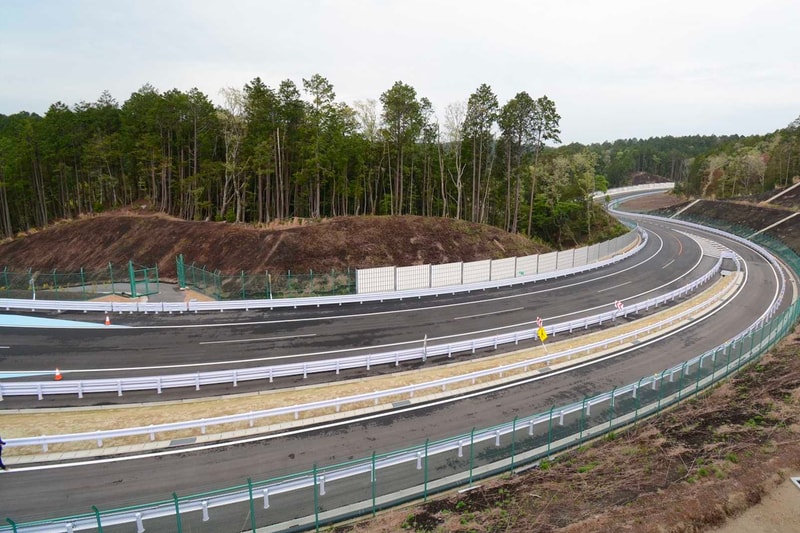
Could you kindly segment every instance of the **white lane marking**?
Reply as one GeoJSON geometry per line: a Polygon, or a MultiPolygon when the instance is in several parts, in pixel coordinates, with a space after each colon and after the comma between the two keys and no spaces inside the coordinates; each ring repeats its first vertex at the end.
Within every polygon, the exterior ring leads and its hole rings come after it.
{"type": "Polygon", "coordinates": [[[267,337],[261,338],[239,339],[215,341],[206,341],[200,342],[197,344],[202,345],[225,344],[237,343],[258,342],[279,340],[294,339],[310,337],[314,337],[318,334],[303,334],[299,335],[289,336],[267,337]]]}
{"type": "Polygon", "coordinates": [[[10,349],[10,346],[0,346],[0,349],[10,349]]]}
{"type": "Polygon", "coordinates": [[[494,312],[490,312],[479,314],[470,315],[466,316],[456,317],[452,320],[458,320],[474,318],[501,314],[506,313],[520,311],[525,309],[523,307],[513,308],[515,309],[502,310],[494,312]]]}
{"type": "Polygon", "coordinates": [[[462,400],[485,395],[535,382],[609,360],[625,354],[639,350],[647,346],[661,341],[666,337],[676,335],[691,327],[696,326],[728,305],[742,290],[747,281],[744,281],[734,295],[710,313],[672,331],[634,346],[595,359],[557,370],[533,376],[524,380],[500,385],[490,388],[440,400],[358,417],[335,421],[311,427],[304,427],[280,433],[238,439],[231,441],[185,447],[145,454],[89,460],[71,463],[60,463],[27,467],[15,467],[14,471],[33,471],[75,467],[144,459],[188,453],[193,453],[202,451],[290,437],[314,431],[330,429],[382,418],[453,403],[462,400]]]}
{"type": "Polygon", "coordinates": [[[674,261],[674,259],[670,261],[661,268],[664,269],[665,269],[671,265],[674,261]]]}
{"type": "Polygon", "coordinates": [[[629,281],[627,282],[621,283],[621,284],[610,287],[596,291],[599,293],[604,292],[618,288],[631,283],[631,281],[629,281]]]}

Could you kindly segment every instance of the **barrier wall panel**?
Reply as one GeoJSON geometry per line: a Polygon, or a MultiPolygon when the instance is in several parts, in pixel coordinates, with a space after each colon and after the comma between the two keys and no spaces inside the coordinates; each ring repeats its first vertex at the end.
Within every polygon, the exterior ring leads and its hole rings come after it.
{"type": "Polygon", "coordinates": [[[557,263],[556,270],[563,270],[568,269],[573,267],[574,257],[574,251],[575,250],[571,249],[558,252],[557,263]]]}
{"type": "Polygon", "coordinates": [[[600,245],[596,244],[589,247],[587,253],[587,264],[596,263],[599,259],[599,246],[600,245]]]}
{"type": "Polygon", "coordinates": [[[395,290],[395,267],[383,267],[367,269],[360,269],[356,271],[356,285],[357,293],[361,294],[365,293],[388,292],[395,290]]]}
{"type": "Polygon", "coordinates": [[[599,259],[600,261],[604,260],[609,259],[609,255],[610,243],[613,241],[605,241],[598,244],[599,251],[598,252],[599,259]]]}
{"type": "Polygon", "coordinates": [[[410,290],[430,287],[431,265],[413,265],[415,266],[399,267],[396,270],[396,278],[397,286],[396,290],[400,291],[405,290],[410,290]]]}
{"type": "Polygon", "coordinates": [[[432,265],[431,270],[431,287],[439,287],[455,285],[462,285],[462,264],[461,262],[436,265],[432,265]]]}
{"type": "Polygon", "coordinates": [[[537,273],[537,269],[539,256],[537,254],[528,256],[517,258],[516,271],[516,277],[535,275],[537,273]]]}
{"type": "Polygon", "coordinates": [[[513,257],[511,258],[507,258],[491,261],[491,280],[497,280],[513,278],[515,277],[516,264],[517,260],[513,257]]]}
{"type": "Polygon", "coordinates": [[[580,267],[585,266],[588,262],[588,248],[586,247],[575,249],[574,254],[574,267],[580,267]]]}
{"type": "Polygon", "coordinates": [[[552,252],[547,254],[543,254],[539,256],[538,269],[538,273],[544,273],[554,271],[556,270],[556,264],[558,252],[552,252]]]}
{"type": "Polygon", "coordinates": [[[465,263],[463,265],[463,283],[466,284],[489,281],[491,260],[480,261],[465,263]]]}

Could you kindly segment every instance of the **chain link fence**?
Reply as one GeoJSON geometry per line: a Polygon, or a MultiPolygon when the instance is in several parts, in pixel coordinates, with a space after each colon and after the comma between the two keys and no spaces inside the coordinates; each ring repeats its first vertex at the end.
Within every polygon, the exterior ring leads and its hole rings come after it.
{"type": "Polygon", "coordinates": [[[224,274],[217,270],[213,271],[194,263],[186,265],[182,255],[177,257],[178,282],[181,287],[194,289],[217,300],[240,300],[307,297],[355,294],[356,280],[355,270],[320,272],[310,272],[303,274],[289,272],[283,273],[274,273],[267,271],[259,274],[242,271],[238,274],[224,274]]]}
{"type": "Polygon", "coordinates": [[[159,289],[158,266],[146,267],[129,262],[124,265],[114,265],[110,263],[103,269],[82,269],[70,272],[56,270],[37,270],[30,268],[19,270],[5,265],[0,272],[0,294],[3,298],[82,301],[112,295],[135,297],[157,293],[159,289]]]}

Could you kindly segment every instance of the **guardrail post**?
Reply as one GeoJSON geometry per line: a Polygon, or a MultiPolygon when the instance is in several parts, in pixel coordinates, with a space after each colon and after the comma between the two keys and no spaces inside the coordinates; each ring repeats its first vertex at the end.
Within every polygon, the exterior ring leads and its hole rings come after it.
{"type": "Polygon", "coordinates": [[[550,457],[550,453],[552,440],[552,419],[553,411],[556,405],[552,405],[549,411],[548,430],[547,453],[547,457],[550,457]]]}
{"type": "Polygon", "coordinates": [[[179,506],[179,501],[176,493],[174,491],[172,494],[174,502],[176,513],[176,525],[178,533],[182,533],[183,532],[179,506]]]}
{"type": "Polygon", "coordinates": [[[95,505],[91,505],[94,512],[96,518],[98,529],[98,533],[103,533],[103,529],[102,526],[100,513],[98,509],[95,505]]]}

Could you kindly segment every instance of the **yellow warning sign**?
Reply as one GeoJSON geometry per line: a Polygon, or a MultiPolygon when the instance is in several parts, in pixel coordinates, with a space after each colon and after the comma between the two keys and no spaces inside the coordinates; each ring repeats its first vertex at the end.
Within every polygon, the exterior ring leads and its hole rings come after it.
{"type": "Polygon", "coordinates": [[[547,338],[548,337],[546,332],[544,328],[543,327],[539,327],[537,331],[537,335],[543,343],[547,338]]]}

